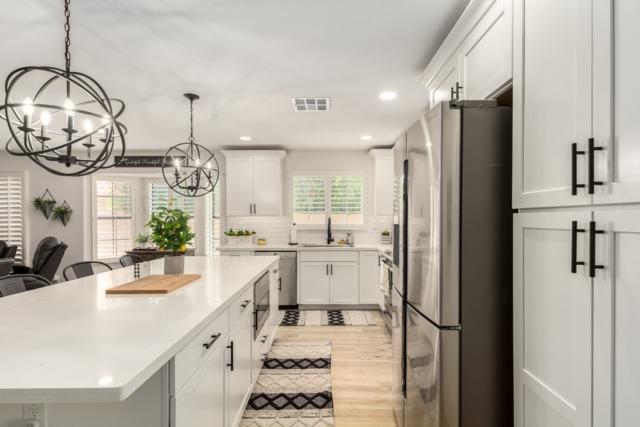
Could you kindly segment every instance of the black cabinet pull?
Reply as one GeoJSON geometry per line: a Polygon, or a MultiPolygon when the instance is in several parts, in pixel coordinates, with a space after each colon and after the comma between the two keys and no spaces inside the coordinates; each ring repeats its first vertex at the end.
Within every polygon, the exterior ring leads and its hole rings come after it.
{"type": "Polygon", "coordinates": [[[230,369],[232,372],[234,369],[234,343],[232,340],[229,345],[228,344],[227,349],[230,349],[230,362],[226,365],[231,368],[230,369]]]}
{"type": "Polygon", "coordinates": [[[247,307],[251,302],[251,300],[244,300],[244,301],[241,305],[241,306],[243,309],[247,308],[247,307]]]}
{"type": "Polygon", "coordinates": [[[278,288],[281,293],[282,289],[282,278],[280,277],[278,278],[279,284],[278,288]]]}
{"type": "Polygon", "coordinates": [[[595,194],[595,186],[600,186],[605,184],[601,181],[595,181],[595,170],[594,172],[595,164],[595,151],[601,151],[605,148],[601,146],[596,146],[594,138],[589,138],[588,143],[588,194],[595,194]]]}
{"type": "Polygon", "coordinates": [[[451,92],[451,100],[456,100],[455,96],[455,92],[453,87],[450,88],[451,92]]]}
{"type": "Polygon", "coordinates": [[[221,334],[222,333],[219,333],[211,336],[211,340],[208,342],[203,344],[203,347],[207,350],[211,348],[216,341],[220,338],[221,334]]]}
{"type": "Polygon", "coordinates": [[[268,336],[266,335],[264,335],[261,340],[261,343],[264,343],[262,344],[266,343],[268,336]]]}
{"type": "Polygon", "coordinates": [[[329,275],[329,264],[326,264],[326,275],[329,275]]]}
{"type": "Polygon", "coordinates": [[[585,184],[577,184],[577,155],[585,155],[585,152],[577,149],[577,143],[572,143],[571,146],[571,194],[575,196],[578,188],[585,188],[585,184]]]}
{"type": "Polygon", "coordinates": [[[579,229],[577,221],[572,221],[571,242],[571,273],[577,273],[577,265],[585,265],[585,261],[577,261],[577,233],[581,233],[585,232],[585,229],[579,229]]]}
{"type": "Polygon", "coordinates": [[[330,275],[333,275],[333,264],[330,264],[330,275]]]}
{"type": "Polygon", "coordinates": [[[597,230],[595,221],[590,221],[589,234],[589,277],[594,278],[596,277],[596,269],[605,269],[605,266],[603,265],[596,264],[596,235],[605,233],[605,230],[597,230]]]}

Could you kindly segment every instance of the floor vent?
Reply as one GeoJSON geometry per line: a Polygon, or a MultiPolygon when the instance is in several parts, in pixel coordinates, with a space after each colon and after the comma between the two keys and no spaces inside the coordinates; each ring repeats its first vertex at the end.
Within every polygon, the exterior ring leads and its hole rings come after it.
{"type": "Polygon", "coordinates": [[[294,109],[299,112],[328,112],[330,105],[330,98],[322,98],[312,97],[310,98],[292,98],[292,101],[294,109]]]}

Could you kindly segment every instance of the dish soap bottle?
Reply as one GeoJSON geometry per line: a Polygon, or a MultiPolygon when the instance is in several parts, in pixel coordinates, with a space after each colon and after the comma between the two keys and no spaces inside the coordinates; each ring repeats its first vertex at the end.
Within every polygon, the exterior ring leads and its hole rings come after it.
{"type": "Polygon", "coordinates": [[[297,223],[293,222],[290,228],[289,239],[289,245],[296,245],[298,244],[297,237],[297,229],[296,224],[297,223]]]}

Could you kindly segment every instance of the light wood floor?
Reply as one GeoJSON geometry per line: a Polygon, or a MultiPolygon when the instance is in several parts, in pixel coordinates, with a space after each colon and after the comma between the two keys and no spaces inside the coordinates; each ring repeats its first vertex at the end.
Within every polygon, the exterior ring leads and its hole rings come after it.
{"type": "Polygon", "coordinates": [[[277,338],[285,340],[312,341],[332,341],[332,387],[336,427],[396,427],[391,406],[391,339],[384,329],[382,317],[378,316],[376,326],[318,326],[278,327],[277,338]]]}

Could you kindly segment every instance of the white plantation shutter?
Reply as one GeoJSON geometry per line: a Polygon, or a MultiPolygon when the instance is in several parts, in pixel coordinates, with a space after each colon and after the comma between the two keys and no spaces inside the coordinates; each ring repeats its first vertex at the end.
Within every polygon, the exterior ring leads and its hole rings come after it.
{"type": "Polygon", "coordinates": [[[194,217],[195,211],[195,198],[183,196],[172,191],[166,183],[160,182],[153,182],[149,184],[149,203],[150,213],[157,212],[162,207],[169,207],[169,204],[174,208],[184,211],[190,214],[189,225],[192,231],[195,229],[195,221],[194,217]]]}
{"type": "Polygon", "coordinates": [[[325,222],[326,218],[326,177],[320,176],[308,176],[293,176],[293,183],[294,198],[293,203],[293,213],[294,221],[298,224],[321,224],[325,222]]]}
{"type": "Polygon", "coordinates": [[[16,260],[22,261],[24,248],[24,223],[23,219],[24,201],[24,175],[20,173],[0,173],[0,240],[4,241],[9,245],[18,245],[16,260]]]}
{"type": "Polygon", "coordinates": [[[210,255],[215,253],[215,249],[220,246],[221,234],[221,224],[220,213],[221,209],[220,204],[220,193],[221,183],[218,182],[213,192],[209,194],[205,200],[205,228],[206,232],[205,241],[205,254],[210,255]]]}
{"type": "Polygon", "coordinates": [[[122,256],[124,252],[131,249],[133,245],[132,239],[133,229],[133,205],[131,184],[127,182],[113,181],[96,181],[96,259],[107,259],[122,256]]]}
{"type": "Polygon", "coordinates": [[[351,176],[309,176],[293,176],[294,206],[294,221],[299,224],[325,224],[327,216],[331,216],[333,224],[363,224],[364,217],[363,212],[363,177],[355,175],[351,176]]]}

